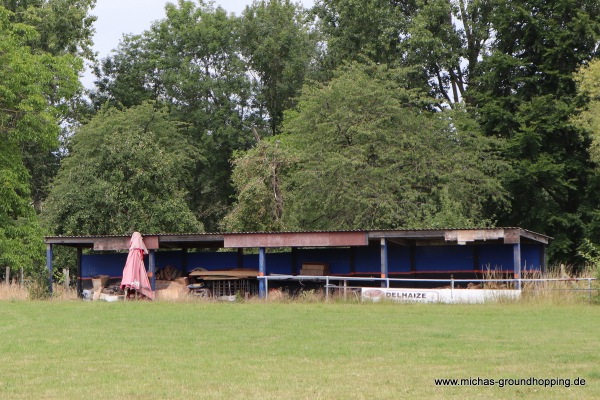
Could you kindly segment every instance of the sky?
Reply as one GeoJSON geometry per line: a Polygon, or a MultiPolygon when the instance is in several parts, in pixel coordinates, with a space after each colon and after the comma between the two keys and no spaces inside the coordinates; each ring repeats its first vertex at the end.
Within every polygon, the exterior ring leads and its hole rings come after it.
{"type": "MultiPolygon", "coordinates": [[[[168,3],[177,3],[177,0],[97,0],[96,6],[90,13],[98,18],[95,23],[94,48],[100,59],[109,55],[111,50],[116,49],[123,34],[138,34],[150,28],[152,22],[164,18],[164,6],[168,3]]],[[[252,4],[252,0],[214,0],[214,6],[220,6],[229,12],[239,15],[247,5],[252,4]]],[[[81,79],[84,86],[89,88],[93,86],[93,77],[88,69],[81,79]]],[[[301,3],[306,7],[311,7],[315,0],[294,0],[301,3]]]]}

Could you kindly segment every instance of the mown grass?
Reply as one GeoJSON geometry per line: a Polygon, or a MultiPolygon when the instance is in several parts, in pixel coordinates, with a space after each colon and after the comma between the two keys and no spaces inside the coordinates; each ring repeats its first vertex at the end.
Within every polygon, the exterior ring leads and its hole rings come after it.
{"type": "Polygon", "coordinates": [[[225,304],[212,302],[162,303],[135,302],[115,303],[52,300],[48,301],[0,301],[0,399],[166,399],[191,398],[214,399],[336,399],[469,398],[600,399],[600,307],[592,305],[495,304],[477,305],[361,304],[335,303],[267,303],[257,302],[225,304]],[[530,378],[584,378],[587,385],[576,387],[443,387],[434,385],[434,378],[530,378]]]}

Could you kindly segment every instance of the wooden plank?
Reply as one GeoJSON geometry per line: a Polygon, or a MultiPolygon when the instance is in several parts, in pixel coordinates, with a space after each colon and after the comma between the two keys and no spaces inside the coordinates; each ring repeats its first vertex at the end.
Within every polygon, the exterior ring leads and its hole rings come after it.
{"type": "MultiPolygon", "coordinates": [[[[128,250],[130,245],[130,237],[103,237],[101,238],[94,238],[94,244],[93,249],[97,251],[120,250],[128,250]]],[[[148,250],[155,250],[159,248],[158,236],[144,236],[143,239],[145,245],[148,250]]]]}
{"type": "Polygon", "coordinates": [[[256,233],[224,234],[224,248],[266,248],[289,247],[335,247],[364,246],[368,245],[367,234],[364,232],[285,232],[281,233],[256,233]]]}
{"type": "Polygon", "coordinates": [[[94,238],[90,238],[88,237],[84,238],[80,237],[62,237],[46,237],[44,241],[47,244],[54,244],[67,246],[78,247],[86,247],[93,248],[94,238]]]}
{"type": "Polygon", "coordinates": [[[515,244],[520,243],[520,229],[509,229],[511,230],[506,230],[504,238],[504,243],[507,244],[515,244]]]}
{"type": "Polygon", "coordinates": [[[545,244],[548,244],[549,242],[550,237],[532,232],[527,230],[521,229],[520,228],[520,233],[521,237],[527,238],[534,241],[545,244]]]}
{"type": "Polygon", "coordinates": [[[466,244],[467,242],[484,241],[493,240],[497,240],[501,239],[505,237],[505,230],[501,229],[465,229],[461,230],[450,230],[446,231],[444,236],[446,241],[455,242],[459,244],[466,244]]]}
{"type": "Polygon", "coordinates": [[[93,249],[96,251],[115,250],[125,250],[129,249],[129,245],[130,237],[106,237],[104,238],[96,238],[94,241],[94,245],[93,249]]]}
{"type": "Polygon", "coordinates": [[[143,236],[143,240],[145,245],[148,250],[155,250],[159,248],[159,240],[158,236],[143,236]]]}
{"type": "Polygon", "coordinates": [[[194,276],[198,277],[201,276],[217,276],[238,277],[254,277],[258,276],[259,272],[258,270],[217,270],[207,271],[197,270],[189,273],[189,276],[194,276]]]}
{"type": "Polygon", "coordinates": [[[436,229],[430,230],[408,230],[386,231],[370,231],[368,235],[370,239],[377,239],[384,238],[389,239],[393,238],[406,239],[418,239],[439,238],[443,238],[445,231],[436,229]]]}

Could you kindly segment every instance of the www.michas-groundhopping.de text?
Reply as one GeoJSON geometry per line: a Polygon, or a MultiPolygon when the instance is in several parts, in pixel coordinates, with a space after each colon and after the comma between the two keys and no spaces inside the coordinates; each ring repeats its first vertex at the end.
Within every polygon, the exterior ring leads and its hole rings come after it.
{"type": "Polygon", "coordinates": [[[559,386],[567,388],[573,386],[585,386],[586,382],[584,378],[576,377],[578,378],[537,378],[533,377],[525,378],[503,378],[499,379],[475,377],[470,377],[467,378],[434,379],[435,385],[438,386],[496,386],[500,388],[514,386],[532,386],[555,387],[559,386]]]}

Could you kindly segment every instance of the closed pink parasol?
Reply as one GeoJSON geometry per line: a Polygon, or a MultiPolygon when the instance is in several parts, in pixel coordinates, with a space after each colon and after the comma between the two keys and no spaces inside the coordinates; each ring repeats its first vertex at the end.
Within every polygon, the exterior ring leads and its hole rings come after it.
{"type": "Polygon", "coordinates": [[[154,293],[152,290],[148,277],[144,263],[144,254],[148,254],[148,251],[143,241],[142,235],[138,232],[134,232],[131,238],[128,257],[123,271],[123,275],[120,287],[123,289],[132,289],[150,299],[154,299],[154,293]]]}

